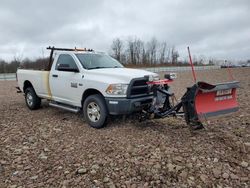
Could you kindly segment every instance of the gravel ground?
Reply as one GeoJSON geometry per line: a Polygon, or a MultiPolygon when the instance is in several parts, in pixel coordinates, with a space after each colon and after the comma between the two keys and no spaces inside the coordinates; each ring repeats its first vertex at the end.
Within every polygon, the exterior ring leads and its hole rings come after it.
{"type": "MultiPolygon", "coordinates": [[[[23,95],[15,92],[16,83],[12,81],[0,81],[0,187],[114,187],[249,187],[250,183],[250,96],[250,68],[232,70],[233,74],[241,83],[242,88],[238,90],[239,96],[240,111],[234,114],[208,121],[205,129],[194,132],[190,130],[183,120],[173,118],[147,121],[140,123],[130,118],[123,120],[119,117],[112,118],[110,123],[106,128],[99,130],[91,128],[85,123],[81,114],[75,114],[50,107],[44,102],[42,108],[32,112],[26,107],[23,95]]],[[[226,70],[203,71],[197,73],[199,80],[204,80],[214,83],[228,80],[228,74],[226,70]]],[[[178,98],[182,95],[186,86],[192,85],[192,78],[189,72],[178,73],[178,79],[172,84],[178,98]]]]}

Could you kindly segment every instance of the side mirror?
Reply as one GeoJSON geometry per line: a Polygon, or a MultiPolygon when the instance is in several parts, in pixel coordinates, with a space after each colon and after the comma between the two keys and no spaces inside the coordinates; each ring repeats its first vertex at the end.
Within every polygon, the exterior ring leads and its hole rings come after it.
{"type": "Polygon", "coordinates": [[[175,73],[168,73],[170,74],[166,74],[165,73],[164,78],[171,80],[176,79],[177,78],[177,74],[175,73]]]}
{"type": "Polygon", "coordinates": [[[60,64],[57,69],[59,71],[76,72],[75,73],[79,72],[78,68],[69,67],[69,65],[67,64],[60,64]]]}

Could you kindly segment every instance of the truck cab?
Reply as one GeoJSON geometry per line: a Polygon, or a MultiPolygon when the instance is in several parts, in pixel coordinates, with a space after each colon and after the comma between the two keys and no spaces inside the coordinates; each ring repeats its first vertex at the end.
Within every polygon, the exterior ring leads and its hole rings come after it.
{"type": "Polygon", "coordinates": [[[152,103],[153,95],[147,83],[150,80],[159,80],[158,74],[142,70],[126,68],[116,60],[104,53],[91,50],[81,49],[68,49],[50,48],[51,52],[49,67],[45,70],[30,70],[18,69],[17,73],[18,83],[20,90],[25,93],[25,100],[28,107],[32,110],[39,109],[42,99],[48,99],[50,105],[56,107],[75,112],[82,112],[87,123],[94,128],[100,128],[106,125],[108,116],[113,115],[129,114],[149,107],[152,103]]]}

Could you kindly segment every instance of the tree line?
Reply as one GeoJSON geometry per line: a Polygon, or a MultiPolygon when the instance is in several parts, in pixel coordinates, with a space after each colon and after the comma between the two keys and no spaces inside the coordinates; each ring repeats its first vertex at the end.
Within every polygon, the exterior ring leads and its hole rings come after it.
{"type": "Polygon", "coordinates": [[[9,63],[3,60],[0,60],[0,73],[14,73],[16,72],[18,68],[33,69],[40,69],[38,70],[46,69],[46,66],[47,68],[49,62],[49,58],[40,58],[33,60],[29,60],[31,59],[26,58],[23,60],[22,60],[18,58],[15,58],[10,62],[9,63]]]}
{"type": "MultiPolygon", "coordinates": [[[[116,38],[112,41],[110,49],[110,55],[126,66],[138,67],[139,66],[168,66],[172,65],[179,66],[188,64],[188,60],[180,61],[179,58],[179,53],[177,49],[173,46],[168,45],[165,41],[159,41],[154,37],[148,41],[144,41],[136,37],[130,37],[125,40],[119,39],[121,38],[116,38]]],[[[0,59],[0,73],[15,73],[18,67],[29,69],[45,69],[48,65],[49,59],[48,57],[40,58],[33,60],[27,58],[23,59],[22,56],[18,57],[14,56],[13,60],[10,63],[0,59]]],[[[204,57],[197,58],[195,56],[193,59],[195,65],[200,65],[204,64],[204,57]]],[[[213,61],[209,61],[209,64],[213,64],[213,61]]]]}
{"type": "Polygon", "coordinates": [[[138,65],[148,65],[150,66],[168,64],[178,64],[179,53],[178,52],[175,48],[174,46],[168,46],[166,42],[160,42],[155,38],[154,37],[150,40],[145,42],[140,39],[136,37],[131,37],[126,40],[123,40],[119,38],[114,39],[111,46],[111,54],[112,56],[123,64],[138,65]]]}

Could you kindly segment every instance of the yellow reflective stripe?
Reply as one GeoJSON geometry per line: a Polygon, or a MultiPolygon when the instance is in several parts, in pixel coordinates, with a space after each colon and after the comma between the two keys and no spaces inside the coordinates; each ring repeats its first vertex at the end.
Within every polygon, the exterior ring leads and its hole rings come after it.
{"type": "Polygon", "coordinates": [[[48,96],[48,99],[52,99],[52,95],[49,82],[49,75],[50,71],[43,71],[43,79],[45,86],[48,96]]]}

